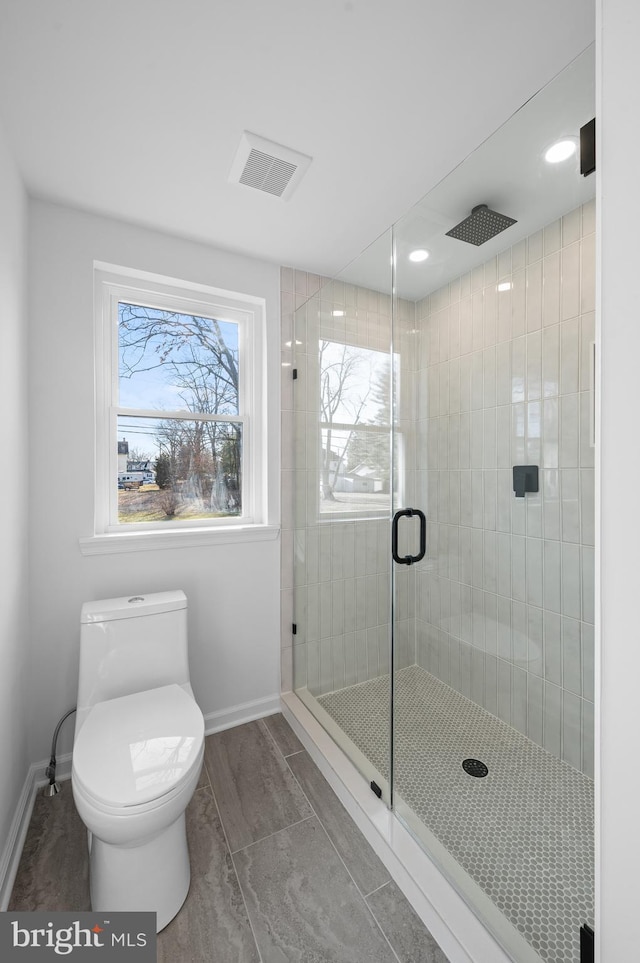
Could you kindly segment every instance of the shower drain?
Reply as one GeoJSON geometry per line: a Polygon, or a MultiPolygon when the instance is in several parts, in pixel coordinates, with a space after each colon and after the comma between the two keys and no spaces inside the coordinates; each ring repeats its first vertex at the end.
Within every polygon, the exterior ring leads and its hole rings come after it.
{"type": "Polygon", "coordinates": [[[467,758],[462,763],[462,767],[467,774],[476,777],[485,777],[488,773],[488,768],[482,761],[471,758],[467,758]]]}

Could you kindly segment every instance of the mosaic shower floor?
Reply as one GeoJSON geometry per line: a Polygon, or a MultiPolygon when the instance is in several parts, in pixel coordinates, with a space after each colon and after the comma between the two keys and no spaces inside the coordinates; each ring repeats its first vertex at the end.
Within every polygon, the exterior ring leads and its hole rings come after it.
{"type": "MultiPolygon", "coordinates": [[[[593,782],[418,666],[411,666],[396,673],[395,703],[394,768],[395,792],[517,929],[545,963],[579,963],[579,931],[584,922],[593,927],[594,902],[593,889],[593,782]],[[467,775],[461,764],[466,757],[483,761],[490,771],[484,779],[467,775]]],[[[388,779],[389,729],[389,676],[385,676],[318,697],[319,703],[383,776],[388,779]]]]}

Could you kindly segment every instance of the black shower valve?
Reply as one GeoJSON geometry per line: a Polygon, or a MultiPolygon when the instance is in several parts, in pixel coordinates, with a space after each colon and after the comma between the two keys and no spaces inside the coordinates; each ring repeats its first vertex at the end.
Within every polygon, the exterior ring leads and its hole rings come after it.
{"type": "Polygon", "coordinates": [[[517,466],[513,466],[513,490],[516,497],[524,497],[525,493],[534,492],[539,492],[539,471],[537,465],[521,465],[517,466]]]}

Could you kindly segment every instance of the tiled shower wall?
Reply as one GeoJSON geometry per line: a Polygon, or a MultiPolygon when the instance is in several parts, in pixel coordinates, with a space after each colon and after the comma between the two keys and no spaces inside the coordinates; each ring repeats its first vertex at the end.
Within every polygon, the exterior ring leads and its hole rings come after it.
{"type": "MultiPolygon", "coordinates": [[[[390,633],[390,549],[389,516],[362,518],[321,515],[319,503],[320,476],[318,462],[319,440],[318,345],[321,338],[389,352],[391,332],[391,299],[388,295],[284,267],[281,272],[282,328],[282,442],[283,446],[282,487],[283,510],[282,553],[282,639],[283,685],[306,686],[314,696],[389,673],[390,633]],[[290,372],[295,361],[297,377],[294,383],[290,372]],[[291,635],[294,618],[298,631],[291,635]],[[344,312],[336,318],[333,311],[344,312]]],[[[415,579],[413,571],[398,572],[396,605],[398,665],[414,665],[416,656],[414,623],[415,579]]],[[[408,333],[414,325],[415,303],[401,302],[399,327],[408,333]]],[[[414,351],[410,363],[415,368],[414,351]]]]}
{"type": "Polygon", "coordinates": [[[594,451],[591,440],[592,358],[594,335],[594,204],[589,202],[416,304],[419,341],[417,456],[418,485],[428,517],[428,556],[417,571],[417,657],[419,664],[573,766],[593,775],[594,559],[594,451]],[[540,492],[516,499],[512,490],[512,465],[539,465],[540,492]]]}

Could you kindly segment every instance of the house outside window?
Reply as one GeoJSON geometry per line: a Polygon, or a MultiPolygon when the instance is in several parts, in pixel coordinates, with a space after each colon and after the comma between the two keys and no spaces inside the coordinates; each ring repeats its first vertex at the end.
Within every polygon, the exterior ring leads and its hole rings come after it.
{"type": "Polygon", "coordinates": [[[265,523],[265,501],[262,441],[263,352],[265,311],[263,299],[102,265],[96,267],[96,381],[97,403],[96,446],[96,534],[192,530],[254,526],[265,523]]]}

